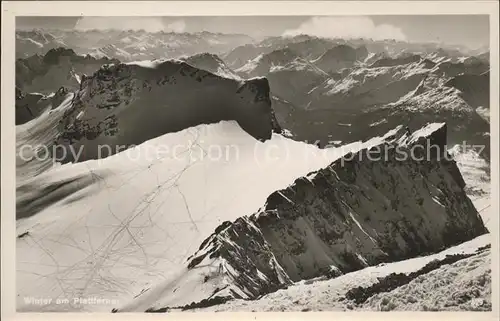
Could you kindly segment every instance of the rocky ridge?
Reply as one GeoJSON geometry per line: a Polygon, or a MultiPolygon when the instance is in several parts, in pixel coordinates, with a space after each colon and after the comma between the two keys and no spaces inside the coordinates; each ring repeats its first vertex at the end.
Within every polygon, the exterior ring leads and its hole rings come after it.
{"type": "Polygon", "coordinates": [[[273,131],[280,132],[281,130],[274,116],[269,95],[270,88],[266,78],[258,78],[242,81],[222,77],[207,71],[196,68],[181,60],[167,60],[139,63],[105,65],[92,76],[83,78],[73,101],[73,107],[61,118],[60,133],[56,143],[77,148],[85,146],[84,160],[98,158],[97,145],[129,146],[139,144],[149,139],[197,125],[215,123],[224,120],[236,120],[244,130],[256,138],[262,140],[269,139],[273,131]],[[199,94],[192,95],[193,90],[199,94]]]}
{"type": "Polygon", "coordinates": [[[437,252],[445,248],[474,238],[487,232],[479,214],[464,191],[465,184],[455,163],[444,150],[447,138],[446,124],[430,124],[410,136],[406,135],[400,127],[388,133],[381,139],[365,144],[363,149],[343,157],[325,168],[298,179],[292,185],[269,196],[265,205],[259,212],[220,225],[211,236],[204,241],[189,262],[188,269],[199,274],[205,271],[205,282],[214,282],[214,292],[208,297],[219,301],[223,298],[239,298],[254,299],[300,280],[326,275],[333,277],[384,262],[401,260],[419,255],[437,252]],[[427,160],[398,159],[399,152],[415,150],[415,145],[424,147],[417,155],[427,160]],[[368,155],[381,156],[379,147],[384,149],[386,157],[382,160],[368,160],[368,155]],[[438,152],[431,147],[438,147],[442,151],[438,152]],[[431,152],[426,152],[427,146],[431,152]]]}
{"type": "Polygon", "coordinates": [[[43,56],[37,54],[27,58],[16,60],[16,86],[23,91],[29,93],[38,92],[44,94],[49,94],[54,92],[63,86],[74,90],[79,88],[80,84],[80,78],[84,75],[91,75],[103,65],[118,63],[119,61],[115,59],[109,59],[106,57],[98,59],[89,55],[83,56],[76,54],[74,50],[61,47],[50,50],[43,56]]]}

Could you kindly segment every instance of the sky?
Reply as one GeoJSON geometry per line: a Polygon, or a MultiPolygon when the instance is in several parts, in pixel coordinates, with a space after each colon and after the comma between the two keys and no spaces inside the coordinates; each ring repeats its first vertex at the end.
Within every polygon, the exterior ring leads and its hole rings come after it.
{"type": "Polygon", "coordinates": [[[303,33],[325,37],[388,39],[394,39],[415,42],[441,42],[449,44],[457,44],[475,48],[489,44],[489,21],[487,15],[382,15],[378,16],[321,16],[317,17],[305,16],[244,16],[236,17],[232,16],[160,17],[16,17],[16,27],[20,29],[45,28],[56,29],[77,29],[81,30],[90,29],[144,29],[153,32],[157,31],[194,32],[205,31],[227,33],[240,33],[249,35],[255,38],[261,38],[269,36],[290,35],[303,33]]]}

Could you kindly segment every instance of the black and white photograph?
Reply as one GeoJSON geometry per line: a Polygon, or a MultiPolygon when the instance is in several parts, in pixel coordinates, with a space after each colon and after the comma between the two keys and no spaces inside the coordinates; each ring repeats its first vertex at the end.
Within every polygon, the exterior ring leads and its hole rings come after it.
{"type": "Polygon", "coordinates": [[[15,89],[15,106],[2,106],[2,116],[10,108],[13,150],[5,150],[2,127],[2,155],[15,156],[14,167],[1,168],[16,178],[8,188],[15,189],[15,213],[2,212],[2,221],[15,218],[14,257],[16,274],[7,276],[15,285],[15,311],[20,312],[186,313],[221,312],[494,311],[492,260],[498,251],[498,201],[492,183],[498,184],[498,145],[492,145],[494,131],[498,102],[491,99],[491,63],[498,68],[498,48],[491,48],[490,14],[337,14],[316,15],[98,15],[15,15],[15,48],[8,48],[15,57],[15,89]]]}

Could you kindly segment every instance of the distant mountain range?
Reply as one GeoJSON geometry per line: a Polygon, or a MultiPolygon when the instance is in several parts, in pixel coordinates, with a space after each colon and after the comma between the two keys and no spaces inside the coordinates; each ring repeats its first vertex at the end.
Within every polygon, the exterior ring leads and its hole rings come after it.
{"type": "Polygon", "coordinates": [[[203,52],[223,53],[243,44],[252,43],[254,40],[248,36],[237,34],[225,34],[205,32],[195,33],[174,33],[166,32],[150,33],[145,31],[97,30],[80,31],[74,30],[69,31],[57,30],[46,31],[42,30],[18,30],[16,34],[16,58],[26,58],[34,54],[44,54],[51,49],[62,47],[70,48],[80,55],[90,54],[97,58],[107,57],[128,61],[167,58],[174,58],[184,55],[191,55],[203,52]]]}

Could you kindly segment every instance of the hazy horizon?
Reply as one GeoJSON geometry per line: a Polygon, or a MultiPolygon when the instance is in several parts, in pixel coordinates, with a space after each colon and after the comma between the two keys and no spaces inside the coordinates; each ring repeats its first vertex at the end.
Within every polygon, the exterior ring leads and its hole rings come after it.
{"type": "Polygon", "coordinates": [[[389,39],[410,42],[418,42],[443,43],[449,45],[462,45],[472,49],[489,46],[489,16],[485,15],[387,15],[383,16],[232,16],[194,16],[172,17],[22,17],[16,17],[16,30],[43,29],[85,30],[96,29],[138,30],[143,29],[150,32],[184,32],[191,33],[204,31],[228,34],[244,34],[256,39],[261,39],[269,37],[303,34],[328,38],[363,38],[376,40],[389,39]]]}

